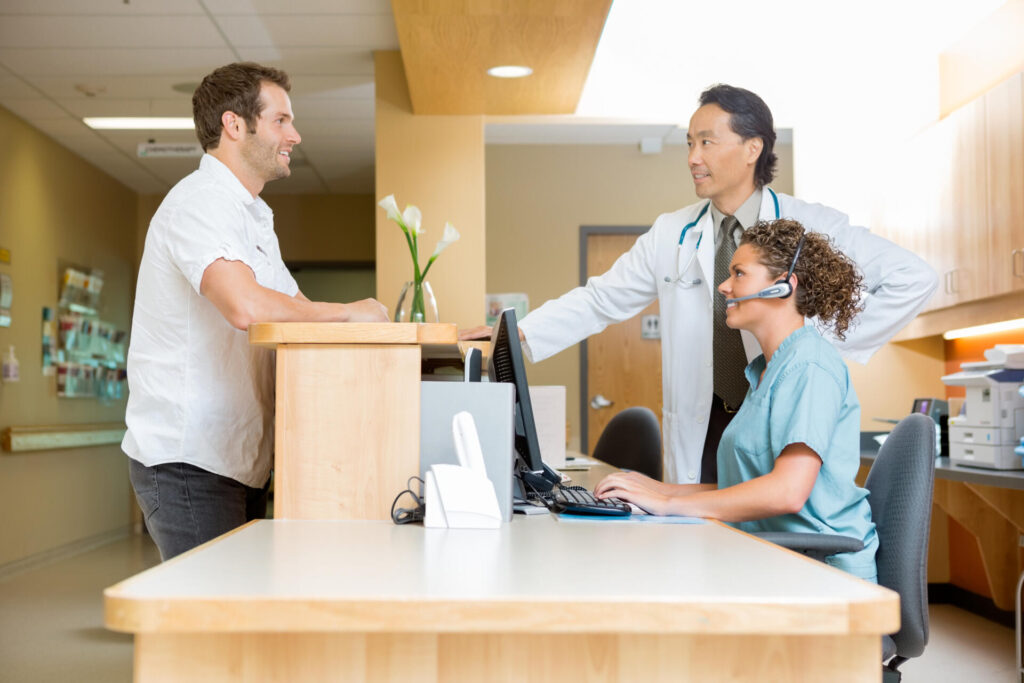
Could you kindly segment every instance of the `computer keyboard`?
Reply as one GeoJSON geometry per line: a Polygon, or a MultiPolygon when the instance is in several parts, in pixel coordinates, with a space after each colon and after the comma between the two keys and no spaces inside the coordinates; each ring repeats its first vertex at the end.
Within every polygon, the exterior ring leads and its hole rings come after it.
{"type": "Polygon", "coordinates": [[[554,488],[551,495],[550,506],[553,512],[586,515],[628,516],[632,513],[629,503],[616,498],[598,499],[584,487],[576,485],[559,485],[554,488]]]}

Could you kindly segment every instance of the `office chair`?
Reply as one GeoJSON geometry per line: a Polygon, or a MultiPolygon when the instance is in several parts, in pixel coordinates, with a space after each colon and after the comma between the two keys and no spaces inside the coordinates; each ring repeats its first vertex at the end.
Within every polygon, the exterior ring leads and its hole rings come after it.
{"type": "MultiPolygon", "coordinates": [[[[870,493],[868,498],[879,541],[876,559],[879,584],[900,594],[901,628],[895,634],[883,637],[883,682],[888,683],[902,680],[898,667],[909,658],[921,655],[928,639],[927,556],[934,480],[935,422],[923,414],[912,414],[899,422],[882,444],[864,485],[870,493]]],[[[793,533],[762,533],[759,537],[822,560],[829,555],[859,550],[862,546],[861,540],[839,536],[793,533]]]]}
{"type": "Polygon", "coordinates": [[[658,419],[652,411],[645,407],[630,407],[614,416],[604,429],[591,455],[597,459],[619,468],[636,471],[661,481],[663,474],[661,431],[658,419]]]}

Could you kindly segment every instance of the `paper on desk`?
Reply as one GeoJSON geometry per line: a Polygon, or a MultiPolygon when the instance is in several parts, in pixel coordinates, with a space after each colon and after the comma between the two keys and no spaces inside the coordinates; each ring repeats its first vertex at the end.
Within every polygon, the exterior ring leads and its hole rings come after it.
{"type": "Polygon", "coordinates": [[[598,461],[584,456],[576,456],[572,457],[567,457],[564,465],[558,468],[561,470],[586,470],[592,467],[600,464],[598,461]]]}
{"type": "Polygon", "coordinates": [[[692,524],[697,525],[706,523],[705,519],[697,517],[681,516],[662,516],[646,514],[634,514],[627,517],[600,515],[580,515],[565,513],[555,515],[559,521],[570,522],[591,522],[644,523],[667,524],[692,524]]]}

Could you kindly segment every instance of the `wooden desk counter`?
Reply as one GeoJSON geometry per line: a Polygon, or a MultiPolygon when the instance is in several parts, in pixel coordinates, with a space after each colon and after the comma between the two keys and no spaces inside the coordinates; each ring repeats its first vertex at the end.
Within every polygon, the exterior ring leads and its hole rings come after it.
{"type": "Polygon", "coordinates": [[[447,345],[457,350],[457,330],[455,324],[369,323],[256,323],[249,327],[249,343],[277,349],[275,435],[275,517],[291,519],[390,519],[390,505],[396,493],[404,488],[408,477],[419,472],[421,360],[424,346],[447,345]]]}
{"type": "Polygon", "coordinates": [[[878,681],[880,674],[880,635],[898,629],[898,598],[896,594],[718,524],[682,525],[564,522],[547,515],[516,520],[497,531],[428,529],[380,522],[260,521],[106,590],[106,626],[136,634],[136,681],[391,680],[438,681],[524,680],[619,681],[703,680],[878,681]]]}

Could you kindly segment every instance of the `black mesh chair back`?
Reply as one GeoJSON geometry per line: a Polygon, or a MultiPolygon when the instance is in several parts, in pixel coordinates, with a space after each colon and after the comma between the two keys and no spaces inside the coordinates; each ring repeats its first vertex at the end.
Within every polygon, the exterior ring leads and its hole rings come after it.
{"type": "Polygon", "coordinates": [[[662,481],[663,471],[661,430],[656,415],[647,407],[630,407],[614,416],[604,429],[591,455],[595,458],[619,468],[636,471],[662,481]]]}

